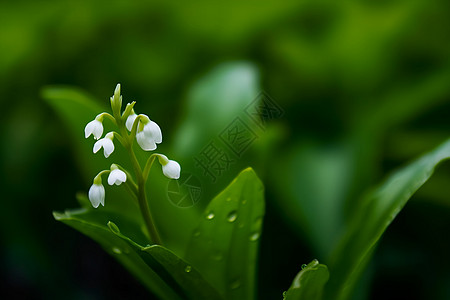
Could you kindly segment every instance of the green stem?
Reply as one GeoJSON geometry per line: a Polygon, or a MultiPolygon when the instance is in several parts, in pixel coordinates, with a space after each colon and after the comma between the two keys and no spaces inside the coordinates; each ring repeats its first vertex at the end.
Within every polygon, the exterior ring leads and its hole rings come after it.
{"type": "Polygon", "coordinates": [[[116,120],[113,116],[108,113],[104,112],[105,113],[101,113],[100,115],[102,118],[106,117],[108,119],[114,124],[117,126],[117,124],[116,120]]]}
{"type": "Polygon", "coordinates": [[[138,200],[141,212],[147,227],[150,237],[154,244],[161,244],[161,240],[158,232],[154,223],[154,221],[150,211],[146,196],[145,189],[145,182],[144,180],[140,181],[139,179],[138,184],[139,189],[138,194],[138,200]]]}
{"type": "Polygon", "coordinates": [[[127,143],[127,149],[129,153],[132,164],[136,174],[137,179],[138,193],[137,192],[138,203],[149,235],[154,244],[161,244],[161,240],[158,232],[155,225],[148,203],[145,190],[145,183],[146,181],[144,177],[141,169],[134,152],[132,149],[132,143],[127,143]]]}
{"type": "Polygon", "coordinates": [[[152,154],[148,159],[145,166],[143,170],[143,177],[145,181],[146,181],[149,175],[149,173],[151,169],[153,163],[158,154],[152,154]]]}

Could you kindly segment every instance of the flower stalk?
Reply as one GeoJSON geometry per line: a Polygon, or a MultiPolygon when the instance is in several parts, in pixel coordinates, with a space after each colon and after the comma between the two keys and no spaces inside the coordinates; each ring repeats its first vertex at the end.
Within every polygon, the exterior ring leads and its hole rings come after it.
{"type": "Polygon", "coordinates": [[[85,137],[87,138],[92,134],[97,141],[94,145],[93,152],[96,153],[102,148],[104,149],[104,155],[106,159],[115,151],[114,141],[115,137],[128,153],[134,172],[135,181],[133,176],[125,169],[116,164],[112,164],[110,170],[103,170],[96,176],[89,192],[89,198],[94,208],[99,207],[99,204],[105,205],[105,190],[102,184],[101,177],[104,174],[109,174],[108,181],[109,185],[120,185],[124,182],[127,189],[132,195],[133,200],[137,201],[150,241],[156,244],[161,244],[162,242],[153,217],[147,197],[146,188],[146,183],[153,163],[157,157],[162,167],[163,174],[167,177],[173,179],[178,179],[181,171],[180,165],[176,161],[170,160],[163,154],[151,154],[143,168],[140,165],[133,148],[135,139],[143,151],[152,151],[156,149],[158,144],[162,143],[162,135],[160,127],[146,115],[142,114],[137,115],[134,110],[135,102],[128,103],[123,113],[121,112],[122,106],[122,96],[120,93],[120,83],[115,88],[114,94],[110,99],[111,103],[112,115],[105,112],[97,115],[95,119],[87,124],[85,130],[85,137]],[[117,128],[118,132],[113,131],[107,133],[105,137],[101,138],[103,131],[103,120],[106,116],[117,128]]]}

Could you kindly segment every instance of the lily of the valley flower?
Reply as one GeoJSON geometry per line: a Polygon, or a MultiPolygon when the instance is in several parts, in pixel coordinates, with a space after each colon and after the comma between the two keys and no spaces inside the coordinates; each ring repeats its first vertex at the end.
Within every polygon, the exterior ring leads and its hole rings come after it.
{"type": "Polygon", "coordinates": [[[162,143],[162,135],[160,127],[156,123],[152,121],[145,115],[141,115],[140,121],[136,135],[136,139],[140,147],[145,151],[151,151],[157,148],[156,144],[162,143]]]}
{"type": "Polygon", "coordinates": [[[129,130],[127,131],[131,131],[134,123],[137,117],[137,115],[134,111],[133,109],[131,113],[128,117],[125,124],[127,129],[129,130]]]}
{"type": "Polygon", "coordinates": [[[111,185],[119,185],[124,182],[125,182],[127,178],[126,173],[119,169],[118,168],[117,166],[113,164],[111,167],[111,171],[108,178],[108,184],[111,185]]]}
{"type": "Polygon", "coordinates": [[[97,208],[101,203],[104,207],[105,194],[105,190],[103,184],[102,186],[101,176],[96,176],[98,177],[94,178],[94,182],[92,186],[90,187],[88,195],[91,203],[94,208],[97,208]]]}
{"type": "Polygon", "coordinates": [[[178,179],[180,176],[181,168],[178,162],[177,162],[173,160],[169,160],[166,156],[162,154],[158,154],[158,159],[162,167],[163,174],[167,177],[173,179],[178,179]]]}
{"type": "Polygon", "coordinates": [[[114,150],[114,145],[113,140],[114,136],[113,132],[109,132],[105,137],[99,140],[95,143],[93,148],[93,152],[96,153],[103,147],[104,151],[104,155],[107,159],[114,150]]]}
{"type": "MultiPolygon", "coordinates": [[[[136,164],[140,164],[136,160],[132,146],[134,137],[143,151],[152,151],[156,149],[158,144],[162,143],[162,135],[160,127],[146,115],[142,114],[137,115],[134,110],[135,101],[128,103],[122,114],[122,100],[120,83],[115,88],[114,94],[110,99],[111,101],[112,115],[105,112],[97,115],[95,119],[87,124],[85,128],[85,138],[92,136],[97,140],[93,147],[93,152],[98,153],[102,147],[106,159],[116,150],[113,141],[116,137],[122,145],[130,152],[132,160],[136,164]],[[101,139],[104,130],[102,122],[104,118],[108,118],[112,123],[118,127],[118,132],[109,132],[101,139]],[[132,134],[126,134],[127,129],[132,134]]],[[[164,154],[152,154],[149,159],[143,170],[136,168],[136,177],[145,181],[139,180],[137,185],[134,181],[132,176],[124,169],[115,164],[111,165],[110,170],[103,170],[97,174],[90,189],[88,194],[90,202],[94,208],[98,208],[100,204],[105,205],[105,189],[102,183],[101,176],[108,174],[108,185],[121,185],[123,182],[135,196],[138,200],[140,208],[143,212],[143,216],[146,221],[148,231],[151,235],[156,244],[160,242],[157,232],[148,216],[150,213],[146,207],[142,207],[141,203],[146,203],[146,197],[142,190],[147,179],[155,157],[157,157],[162,167],[162,171],[165,176],[171,179],[178,179],[180,176],[181,168],[179,163],[173,160],[169,160],[164,154]]]]}
{"type": "Polygon", "coordinates": [[[87,138],[92,134],[97,141],[102,135],[103,133],[102,117],[100,116],[103,114],[99,114],[95,119],[87,124],[85,128],[85,138],[87,138]]]}

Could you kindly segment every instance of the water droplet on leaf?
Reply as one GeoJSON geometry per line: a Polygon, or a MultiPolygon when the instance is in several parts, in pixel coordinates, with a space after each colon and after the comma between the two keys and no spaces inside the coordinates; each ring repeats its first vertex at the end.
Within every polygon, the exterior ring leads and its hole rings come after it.
{"type": "Polygon", "coordinates": [[[199,237],[200,235],[200,230],[199,232],[198,230],[194,232],[193,236],[195,237],[199,237]]]}
{"type": "Polygon", "coordinates": [[[259,239],[260,235],[260,234],[259,232],[255,232],[251,234],[250,237],[250,241],[257,241],[259,239]]]}
{"type": "Polygon", "coordinates": [[[233,211],[229,213],[227,217],[227,221],[231,223],[235,221],[237,218],[237,212],[235,211],[233,211]]]}
{"type": "Polygon", "coordinates": [[[302,270],[306,268],[308,266],[306,264],[302,264],[301,267],[302,270]]]}
{"type": "Polygon", "coordinates": [[[207,214],[206,218],[209,220],[213,219],[215,216],[216,215],[212,212],[208,213],[210,214],[207,214]]]}
{"type": "Polygon", "coordinates": [[[114,253],[118,254],[122,254],[122,250],[121,249],[117,247],[113,247],[112,250],[114,253]]]}
{"type": "Polygon", "coordinates": [[[185,268],[185,272],[189,273],[190,271],[191,273],[192,267],[189,265],[187,265],[185,268]]]}

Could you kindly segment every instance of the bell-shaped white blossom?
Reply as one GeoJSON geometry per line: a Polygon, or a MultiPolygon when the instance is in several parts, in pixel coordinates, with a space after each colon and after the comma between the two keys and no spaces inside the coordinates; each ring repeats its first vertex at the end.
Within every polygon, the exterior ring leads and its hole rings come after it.
{"type": "Polygon", "coordinates": [[[108,179],[108,184],[111,185],[116,184],[114,185],[119,185],[124,182],[125,182],[127,178],[126,173],[119,169],[113,169],[110,173],[108,179]]]}
{"type": "Polygon", "coordinates": [[[93,182],[95,183],[90,187],[88,195],[89,197],[89,199],[93,207],[96,208],[101,204],[104,206],[105,195],[105,191],[104,187],[101,183],[97,183],[93,182]]]}
{"type": "Polygon", "coordinates": [[[103,133],[103,127],[102,123],[99,119],[100,114],[92,121],[88,123],[85,127],[85,138],[88,138],[91,134],[95,137],[94,138],[98,140],[102,135],[103,133]]]}
{"type": "Polygon", "coordinates": [[[156,143],[152,140],[147,138],[146,137],[143,131],[139,132],[137,132],[136,137],[136,139],[140,147],[145,151],[152,151],[156,149],[157,147],[156,143]]]}
{"type": "Polygon", "coordinates": [[[150,120],[147,124],[145,124],[143,129],[144,133],[148,139],[152,139],[154,142],[158,144],[162,142],[162,133],[160,127],[154,122],[150,120]]]}
{"type": "Polygon", "coordinates": [[[181,168],[178,162],[177,162],[173,160],[169,160],[169,163],[164,166],[162,166],[163,174],[167,177],[173,179],[178,179],[180,176],[181,168]]]}
{"type": "Polygon", "coordinates": [[[161,162],[163,174],[167,177],[171,179],[177,179],[180,177],[181,167],[178,162],[177,162],[173,160],[169,160],[165,155],[159,154],[158,153],[158,157],[160,164],[161,162]]]}
{"type": "Polygon", "coordinates": [[[105,137],[99,140],[95,143],[93,148],[93,152],[96,153],[102,148],[104,149],[104,155],[107,159],[114,150],[114,145],[113,140],[114,134],[111,132],[109,132],[105,137]]]}
{"type": "Polygon", "coordinates": [[[133,111],[128,117],[125,124],[127,129],[129,130],[127,131],[131,131],[134,123],[137,117],[137,114],[133,111]]]}
{"type": "Polygon", "coordinates": [[[155,122],[151,121],[148,117],[144,115],[141,119],[141,124],[139,124],[138,129],[136,135],[136,139],[141,148],[146,151],[151,151],[157,148],[156,144],[162,143],[162,135],[160,127],[155,122]]]}

